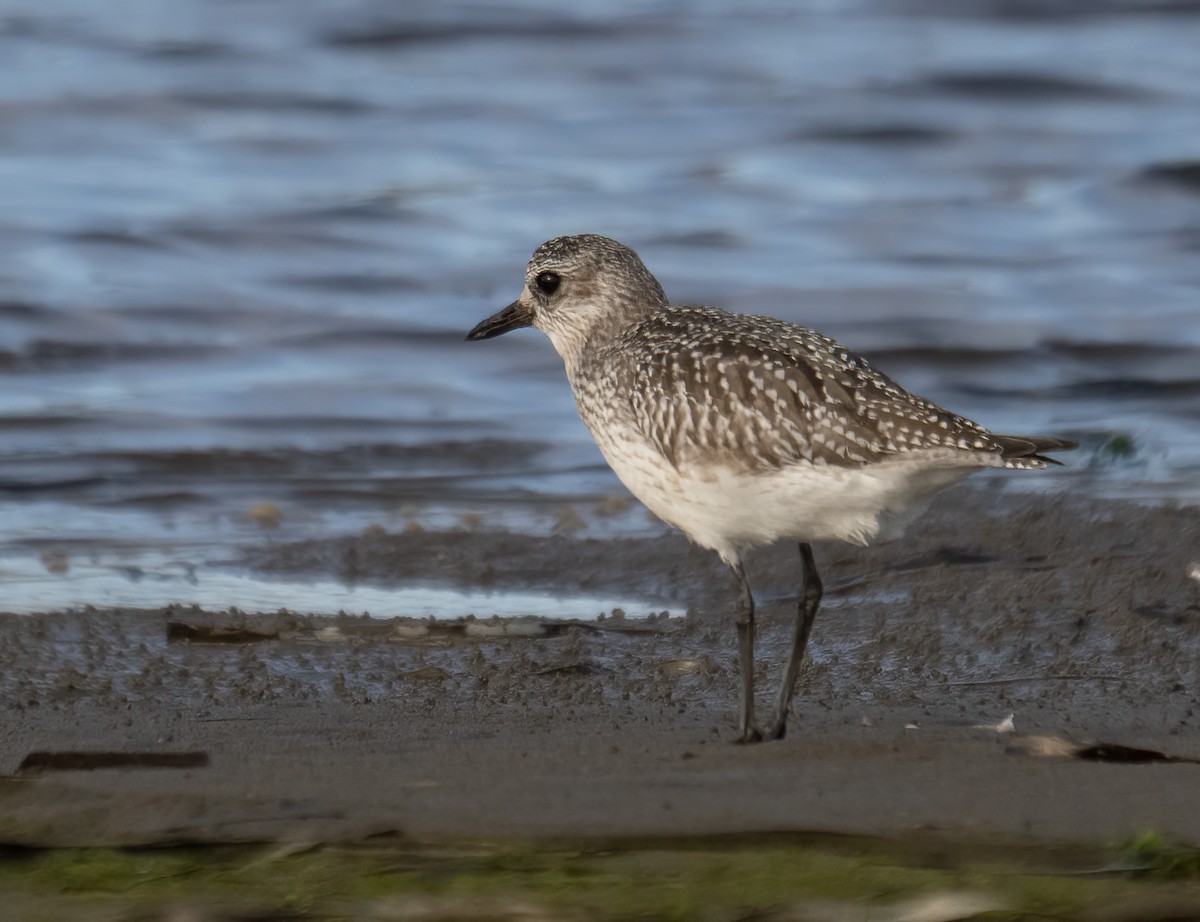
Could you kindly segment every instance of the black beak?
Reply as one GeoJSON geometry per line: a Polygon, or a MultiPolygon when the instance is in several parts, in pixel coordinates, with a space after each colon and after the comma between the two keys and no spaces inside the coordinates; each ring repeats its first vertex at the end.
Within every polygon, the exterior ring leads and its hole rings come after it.
{"type": "Polygon", "coordinates": [[[533,321],[533,311],[519,300],[513,302],[502,310],[477,324],[467,335],[466,339],[470,341],[481,340],[498,336],[515,329],[531,326],[533,321]]]}

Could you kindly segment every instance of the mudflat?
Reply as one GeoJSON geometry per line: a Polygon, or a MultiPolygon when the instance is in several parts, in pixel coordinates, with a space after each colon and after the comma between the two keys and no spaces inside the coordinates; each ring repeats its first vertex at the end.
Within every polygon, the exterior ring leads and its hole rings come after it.
{"type": "MultiPolygon", "coordinates": [[[[347,573],[381,587],[426,583],[680,598],[688,614],[559,622],[551,610],[514,620],[464,618],[460,621],[194,610],[93,610],[0,616],[0,842],[27,846],[357,840],[387,832],[408,836],[656,837],[790,831],[901,837],[917,833],[1019,844],[1109,843],[1148,829],[1200,844],[1200,687],[1200,510],[1060,497],[994,495],[968,487],[947,493],[903,541],[866,549],[824,545],[816,550],[827,588],[786,740],[754,746],[733,746],[737,688],[732,581],[713,556],[676,537],[605,540],[479,532],[375,534],[248,549],[246,566],[301,579],[347,573]]],[[[791,624],[798,573],[795,548],[776,547],[752,556],[748,569],[760,596],[760,708],[777,680],[791,624]]]]}

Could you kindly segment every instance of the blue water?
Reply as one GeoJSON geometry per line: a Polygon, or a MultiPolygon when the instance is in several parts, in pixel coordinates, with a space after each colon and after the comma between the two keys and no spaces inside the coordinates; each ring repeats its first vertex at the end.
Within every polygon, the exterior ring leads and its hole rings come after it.
{"type": "MultiPolygon", "coordinates": [[[[7,1],[0,9],[0,377],[0,557],[99,562],[164,554],[186,567],[236,559],[246,545],[383,528],[485,527],[615,534],[652,528],[638,508],[613,509],[621,490],[577,421],[556,355],[533,330],[478,345],[461,341],[465,330],[515,296],[528,253],[547,236],[600,231],[635,246],[676,302],[698,301],[790,318],[836,336],[912,389],[1000,431],[1067,434],[1084,443],[1066,471],[1017,486],[1193,502],[1200,489],[1200,3],[1071,2],[520,3],[277,0],[7,1]]],[[[37,588],[8,580],[9,606],[37,607],[37,588]]]]}

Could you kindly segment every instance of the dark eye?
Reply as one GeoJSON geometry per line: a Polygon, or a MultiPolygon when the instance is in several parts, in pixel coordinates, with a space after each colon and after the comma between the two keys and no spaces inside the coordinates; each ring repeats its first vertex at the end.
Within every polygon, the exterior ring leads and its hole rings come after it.
{"type": "Polygon", "coordinates": [[[536,284],[540,291],[548,295],[553,294],[558,288],[561,282],[561,277],[555,272],[546,271],[539,274],[536,279],[536,284]]]}

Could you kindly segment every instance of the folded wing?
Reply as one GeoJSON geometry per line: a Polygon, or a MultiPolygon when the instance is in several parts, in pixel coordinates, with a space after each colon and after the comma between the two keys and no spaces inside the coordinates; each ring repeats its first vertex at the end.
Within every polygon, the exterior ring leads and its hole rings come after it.
{"type": "Polygon", "coordinates": [[[751,472],[766,472],[797,464],[856,468],[916,451],[943,453],[952,464],[1039,468],[1055,462],[1039,453],[1075,447],[1061,439],[994,435],[974,422],[908,392],[830,338],[784,321],[697,307],[676,307],[651,314],[631,331],[625,345],[634,362],[633,411],[640,430],[676,466],[717,464],[751,472]]]}

